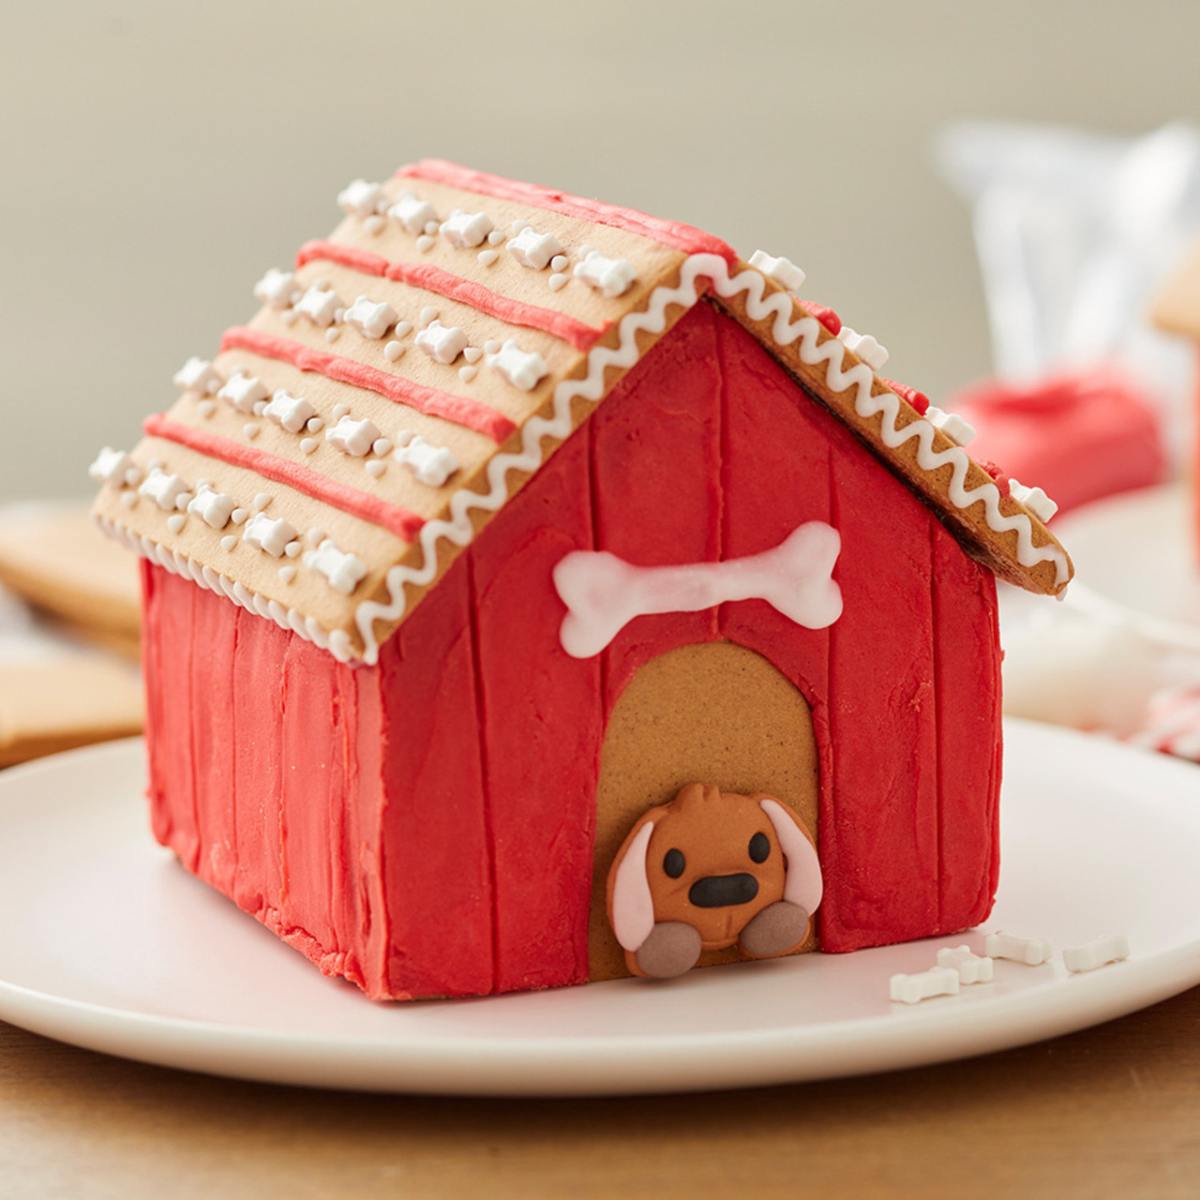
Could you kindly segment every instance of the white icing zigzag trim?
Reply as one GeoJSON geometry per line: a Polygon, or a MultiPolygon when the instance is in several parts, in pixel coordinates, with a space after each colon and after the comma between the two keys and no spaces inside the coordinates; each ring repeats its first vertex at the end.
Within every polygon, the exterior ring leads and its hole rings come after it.
{"type": "Polygon", "coordinates": [[[271,600],[190,557],[175,552],[148,538],[135,534],[124,526],[105,517],[96,516],[97,523],[104,532],[131,550],[166,570],[230,600],[252,614],[273,621],[286,632],[291,632],[330,653],[340,662],[350,662],[353,657],[350,635],[344,630],[327,631],[313,618],[271,600]]]}
{"type": "Polygon", "coordinates": [[[427,521],[418,535],[424,561],[420,567],[395,566],[387,573],[388,602],[366,601],[358,607],[355,620],[363,642],[365,663],[377,662],[379,645],[373,628],[377,621],[397,622],[405,610],[404,585],[429,585],[437,570],[437,542],[443,538],[462,548],[473,539],[472,509],[496,513],[508,498],[507,472],[514,469],[533,474],[542,463],[542,438],[566,439],[573,430],[570,414],[572,400],[579,396],[594,403],[602,397],[605,368],[630,369],[638,361],[637,332],[662,333],[668,308],[673,305],[691,308],[704,292],[696,280],[708,279],[717,294],[727,299],[746,292],[745,308],[753,320],[772,318],[771,336],[780,347],[799,341],[798,352],[803,363],[815,366],[826,361],[826,383],[835,394],[855,387],[855,412],[864,419],[882,413],[881,439],[892,450],[914,437],[918,439],[917,463],[927,472],[951,464],[950,500],[961,510],[983,502],[988,526],[995,532],[1017,532],[1019,563],[1029,568],[1043,561],[1054,561],[1058,583],[1068,577],[1066,554],[1054,544],[1034,546],[1030,518],[1022,513],[1006,517],[1000,510],[1000,488],[990,482],[968,491],[966,481],[971,459],[958,447],[934,451],[935,427],[924,417],[898,429],[900,399],[889,391],[873,397],[874,372],[862,362],[844,370],[846,347],[836,337],[820,341],[821,325],[808,315],[793,320],[793,301],[787,292],[775,291],[764,299],[766,280],[758,270],[748,268],[731,278],[725,259],[713,254],[693,254],[683,263],[678,285],[657,287],[644,310],[627,313],[619,322],[617,347],[596,346],[589,352],[585,377],[560,381],[554,392],[553,416],[532,418],[522,427],[522,451],[497,455],[488,463],[486,494],[463,488],[450,499],[450,519],[427,521]]]}

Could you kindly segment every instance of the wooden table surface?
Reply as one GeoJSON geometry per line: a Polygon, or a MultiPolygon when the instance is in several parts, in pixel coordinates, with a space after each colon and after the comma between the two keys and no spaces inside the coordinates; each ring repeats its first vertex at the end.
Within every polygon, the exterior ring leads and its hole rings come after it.
{"type": "Polygon", "coordinates": [[[1144,1012],[1064,1039],[977,1060],[890,1075],[774,1089],[634,1099],[509,1101],[370,1096],[246,1084],[146,1067],[59,1045],[0,1023],[0,1196],[7,1200],[273,1199],[341,1196],[577,1198],[758,1197],[1022,1197],[1197,1197],[1200,1193],[1200,988],[1144,1012]]]}

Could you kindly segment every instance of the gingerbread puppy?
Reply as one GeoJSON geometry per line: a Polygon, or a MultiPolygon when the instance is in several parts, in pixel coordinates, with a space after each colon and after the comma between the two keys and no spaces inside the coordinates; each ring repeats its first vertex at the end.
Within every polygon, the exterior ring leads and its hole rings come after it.
{"type": "Polygon", "coordinates": [[[702,951],[737,946],[743,958],[766,958],[787,954],[802,945],[822,894],[822,878],[812,836],[790,808],[763,793],[750,796],[721,792],[714,786],[690,782],[668,804],[648,810],[634,825],[614,860],[607,882],[608,917],[632,974],[662,978],[683,974],[696,964],[702,951]]]}

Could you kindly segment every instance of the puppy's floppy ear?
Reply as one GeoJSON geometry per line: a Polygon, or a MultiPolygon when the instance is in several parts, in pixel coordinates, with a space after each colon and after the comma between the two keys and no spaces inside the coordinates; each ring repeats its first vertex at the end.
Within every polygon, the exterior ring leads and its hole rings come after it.
{"type": "Polygon", "coordinates": [[[630,832],[614,860],[608,877],[608,910],[609,920],[617,940],[624,950],[633,953],[637,951],[652,931],[654,924],[654,906],[646,869],[648,845],[654,830],[654,821],[662,809],[653,809],[642,817],[630,832]]]}
{"type": "Polygon", "coordinates": [[[760,798],[760,805],[771,822],[787,862],[784,899],[799,906],[811,915],[819,906],[823,893],[823,881],[817,853],[808,831],[791,809],[772,798],[760,798]]]}

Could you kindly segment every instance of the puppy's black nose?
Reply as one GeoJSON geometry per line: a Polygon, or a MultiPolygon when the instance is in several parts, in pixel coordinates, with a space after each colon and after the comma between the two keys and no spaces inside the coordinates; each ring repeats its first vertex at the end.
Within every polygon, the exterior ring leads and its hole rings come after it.
{"type": "Polygon", "coordinates": [[[758,883],[754,876],[746,873],[705,877],[696,881],[691,887],[688,894],[690,902],[696,906],[706,908],[738,905],[747,903],[757,897],[758,883]]]}

